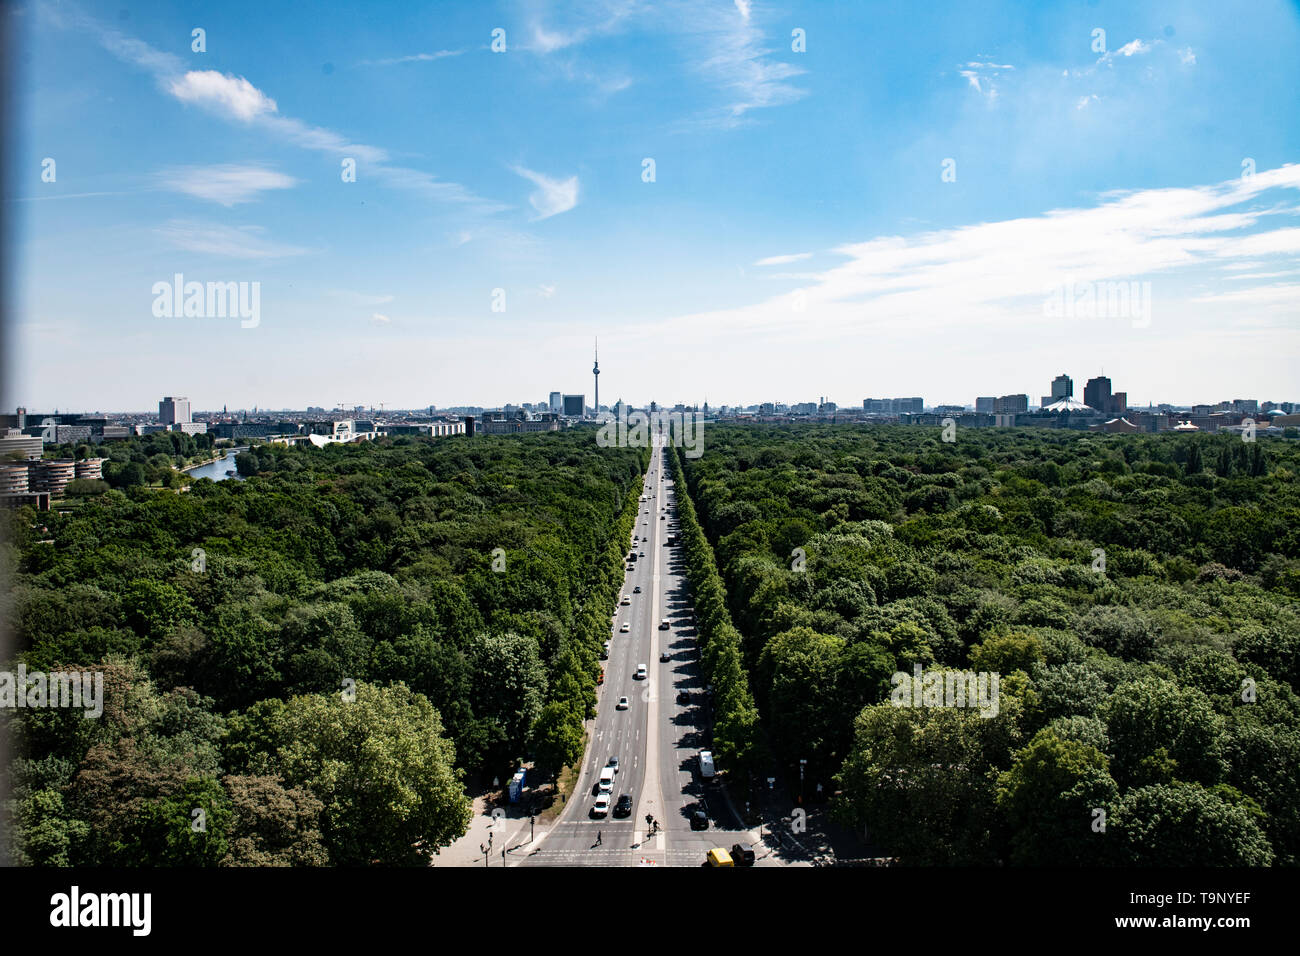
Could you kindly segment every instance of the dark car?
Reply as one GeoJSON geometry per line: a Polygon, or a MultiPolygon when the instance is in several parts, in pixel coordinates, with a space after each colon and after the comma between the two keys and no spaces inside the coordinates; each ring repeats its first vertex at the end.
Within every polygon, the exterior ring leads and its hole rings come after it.
{"type": "Polygon", "coordinates": [[[736,866],[753,866],[755,862],[755,853],[750,845],[737,843],[731,847],[730,854],[733,861],[736,866]]]}
{"type": "Polygon", "coordinates": [[[659,657],[660,662],[668,662],[672,659],[670,654],[666,651],[661,653],[660,658],[659,657]]]}
{"type": "Polygon", "coordinates": [[[690,826],[692,830],[707,830],[709,827],[709,822],[707,814],[701,809],[696,809],[691,812],[690,819],[690,826]]]}
{"type": "Polygon", "coordinates": [[[618,798],[613,811],[614,817],[626,817],[631,815],[633,807],[633,802],[631,796],[627,794],[623,794],[618,798]]]}
{"type": "Polygon", "coordinates": [[[641,587],[639,586],[635,586],[633,590],[633,593],[641,593],[642,591],[641,587]]]}
{"type": "Polygon", "coordinates": [[[678,704],[690,704],[692,699],[691,694],[688,692],[683,690],[678,692],[676,700],[678,704]]]}

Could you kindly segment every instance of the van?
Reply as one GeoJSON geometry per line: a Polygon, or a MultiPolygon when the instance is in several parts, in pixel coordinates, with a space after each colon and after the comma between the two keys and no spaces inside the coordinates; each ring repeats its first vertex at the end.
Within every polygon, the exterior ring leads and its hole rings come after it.
{"type": "Polygon", "coordinates": [[[714,760],[711,751],[704,750],[699,753],[698,757],[700,772],[701,776],[706,780],[713,778],[715,774],[714,760]]]}
{"type": "Polygon", "coordinates": [[[599,779],[599,793],[611,793],[616,772],[614,768],[608,766],[602,769],[599,779]]]}
{"type": "Polygon", "coordinates": [[[726,849],[719,847],[708,850],[707,857],[707,865],[714,867],[732,867],[735,865],[730,855],[726,849]]]}

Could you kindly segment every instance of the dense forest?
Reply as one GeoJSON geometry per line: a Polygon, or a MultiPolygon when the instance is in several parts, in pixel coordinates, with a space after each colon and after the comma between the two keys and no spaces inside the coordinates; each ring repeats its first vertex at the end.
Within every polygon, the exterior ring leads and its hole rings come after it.
{"type": "Polygon", "coordinates": [[[703,636],[714,645],[711,669],[730,687],[732,721],[717,749],[742,770],[771,759],[789,781],[806,759],[808,780],[826,783],[833,813],[877,850],[913,864],[1297,864],[1300,848],[1300,446],[1286,438],[1244,442],[1239,436],[1109,435],[1043,430],[961,430],[955,442],[942,442],[939,430],[912,427],[710,425],[702,458],[675,460],[695,505],[682,524],[703,636]],[[893,674],[916,668],[1000,674],[997,716],[953,706],[895,706],[893,674]]]}
{"type": "Polygon", "coordinates": [[[506,774],[524,757],[551,773],[581,756],[584,721],[594,709],[597,660],[623,576],[622,553],[631,531],[648,450],[599,448],[590,433],[579,431],[506,438],[399,439],[315,448],[257,444],[238,463],[247,480],[188,482],[171,466],[205,449],[189,444],[164,450],[158,435],[114,444],[105,482],[74,487],[63,511],[5,513],[3,556],[12,587],[2,612],[11,625],[19,662],[32,672],[96,671],[104,674],[104,709],[99,720],[65,708],[6,710],[19,755],[10,768],[3,826],[14,861],[40,865],[296,865],[418,862],[464,832],[470,813],[466,782],[506,774]]]}

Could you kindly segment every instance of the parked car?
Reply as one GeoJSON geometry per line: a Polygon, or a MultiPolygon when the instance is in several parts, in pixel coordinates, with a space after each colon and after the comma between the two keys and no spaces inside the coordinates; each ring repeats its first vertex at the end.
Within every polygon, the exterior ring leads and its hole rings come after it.
{"type": "Polygon", "coordinates": [[[658,627],[659,630],[670,630],[670,621],[666,618],[662,619],[658,627]]]}
{"type": "Polygon", "coordinates": [[[671,654],[666,651],[660,653],[661,654],[659,659],[661,663],[667,662],[671,661],[672,658],[671,654]]]}

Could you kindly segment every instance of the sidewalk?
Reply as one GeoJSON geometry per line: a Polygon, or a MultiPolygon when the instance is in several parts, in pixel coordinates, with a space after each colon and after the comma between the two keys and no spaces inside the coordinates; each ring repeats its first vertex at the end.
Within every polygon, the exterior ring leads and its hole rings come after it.
{"type": "Polygon", "coordinates": [[[497,867],[512,864],[513,858],[527,853],[550,829],[539,817],[535,829],[530,828],[528,805],[524,803],[512,805],[507,802],[499,804],[493,802],[501,791],[496,790],[476,796],[473,801],[473,816],[466,834],[431,858],[431,865],[446,867],[484,866],[484,854],[479,847],[490,848],[487,866],[497,867]],[[502,849],[507,849],[506,860],[502,858],[502,849]],[[503,812],[493,817],[493,808],[503,812]],[[530,831],[534,835],[530,843],[530,831]]]}

